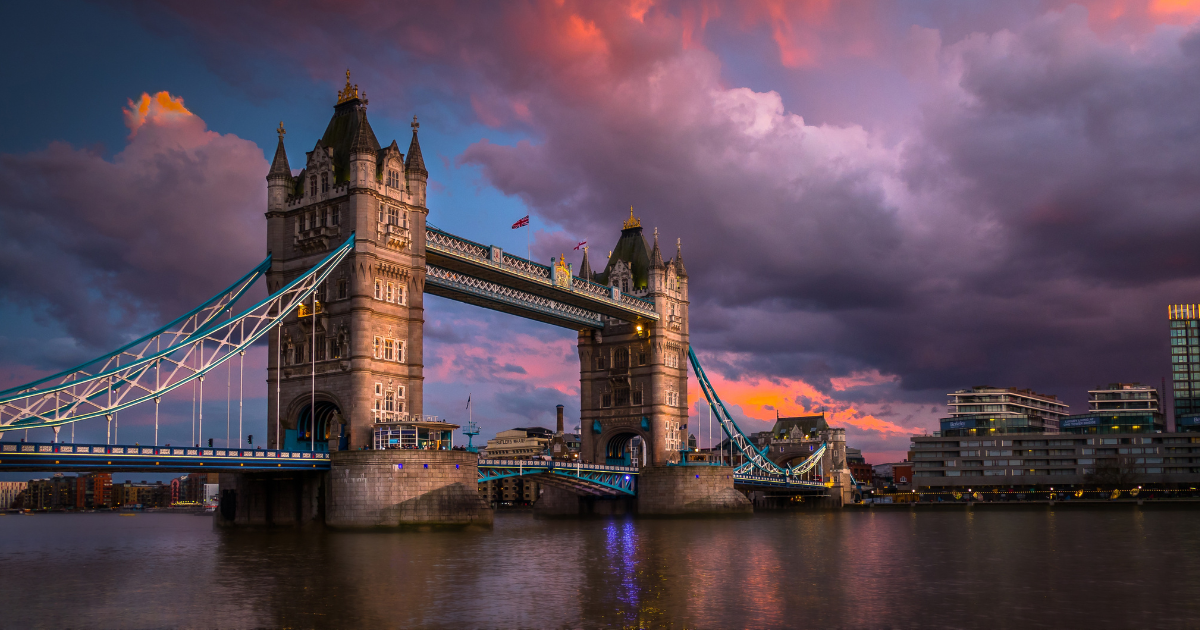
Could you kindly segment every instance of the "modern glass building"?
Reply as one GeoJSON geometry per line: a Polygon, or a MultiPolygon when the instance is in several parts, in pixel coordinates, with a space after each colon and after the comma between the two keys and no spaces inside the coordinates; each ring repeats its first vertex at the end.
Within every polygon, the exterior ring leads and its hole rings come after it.
{"type": "Polygon", "coordinates": [[[1200,431],[1200,304],[1179,304],[1168,306],[1174,402],[1174,413],[1177,431],[1200,431]]]}
{"type": "Polygon", "coordinates": [[[1052,395],[1044,395],[1025,389],[978,386],[971,389],[957,391],[948,395],[950,417],[941,420],[940,436],[983,436],[1005,434],[1040,433],[1058,433],[1059,419],[1067,415],[1068,406],[1052,395]]]}
{"type": "Polygon", "coordinates": [[[1136,383],[1113,383],[1105,387],[1089,390],[1089,413],[1069,416],[1060,420],[1060,432],[1073,434],[1116,433],[1152,433],[1161,432],[1166,428],[1160,406],[1159,393],[1155,388],[1136,383]]]}

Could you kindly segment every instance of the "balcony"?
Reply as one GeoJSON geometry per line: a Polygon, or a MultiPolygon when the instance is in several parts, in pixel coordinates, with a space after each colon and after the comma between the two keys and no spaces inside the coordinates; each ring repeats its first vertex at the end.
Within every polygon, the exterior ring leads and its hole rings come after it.
{"type": "Polygon", "coordinates": [[[380,223],[377,230],[380,240],[389,248],[399,250],[403,250],[411,244],[411,232],[407,227],[386,223],[380,223]]]}

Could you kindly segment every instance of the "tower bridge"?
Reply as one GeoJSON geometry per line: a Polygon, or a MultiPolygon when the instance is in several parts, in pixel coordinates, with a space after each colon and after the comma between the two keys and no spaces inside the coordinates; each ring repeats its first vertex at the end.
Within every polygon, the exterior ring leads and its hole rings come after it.
{"type": "MultiPolygon", "coordinates": [[[[305,506],[324,506],[326,522],[351,527],[437,521],[467,523],[491,522],[473,486],[478,480],[535,473],[576,494],[637,495],[641,512],[689,511],[687,507],[666,505],[687,494],[702,509],[742,511],[750,506],[733,488],[734,483],[840,494],[849,488],[849,471],[844,469],[844,435],[832,428],[817,452],[799,462],[778,463],[746,438],[718,397],[689,343],[689,277],[678,238],[673,256],[665,260],[656,228],[649,244],[633,208],[608,259],[594,272],[586,248],[578,269],[560,256],[542,264],[428,225],[427,177],[414,116],[407,152],[379,142],[367,118],[367,99],[347,80],[328,125],[294,176],[285,148],[283,124],[267,178],[267,258],[244,278],[168,326],[101,358],[56,375],[0,393],[0,431],[55,427],[92,418],[111,420],[118,410],[137,404],[155,404],[165,395],[191,381],[203,388],[204,375],[263,338],[268,346],[268,451],[273,455],[209,455],[210,448],[169,460],[175,468],[254,463],[274,459],[276,471],[301,460],[315,476],[302,482],[305,506]],[[461,451],[375,449],[378,425],[412,420],[424,422],[424,294],[428,293],[577,331],[583,460],[575,467],[480,461],[461,451]],[[687,446],[689,364],[724,431],[746,459],[742,468],[687,466],[680,456],[687,446]],[[271,296],[235,316],[235,302],[262,275],[271,296]],[[635,438],[644,445],[641,462],[631,458],[635,438]]],[[[98,466],[133,465],[126,452],[104,465],[91,455],[65,451],[56,438],[49,448],[0,454],[0,469],[92,460],[98,466]]],[[[249,472],[222,481],[224,519],[252,523],[256,517],[237,514],[254,508],[255,477],[249,472]]],[[[119,445],[97,453],[107,462],[119,445]]],[[[158,446],[145,455],[160,458],[158,446]]]]}

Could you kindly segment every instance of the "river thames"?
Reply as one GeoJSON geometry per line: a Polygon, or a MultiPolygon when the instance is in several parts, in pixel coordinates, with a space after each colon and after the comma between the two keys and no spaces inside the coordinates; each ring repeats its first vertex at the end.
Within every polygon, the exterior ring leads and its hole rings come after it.
{"type": "Polygon", "coordinates": [[[679,627],[698,628],[903,628],[1196,627],[1200,622],[1200,554],[1199,511],[1188,509],[1084,508],[895,510],[758,514],[747,518],[542,520],[527,513],[498,513],[491,531],[367,533],[214,530],[210,517],[160,513],[8,515],[0,518],[0,622],[6,628],[289,628],[406,627],[439,628],[679,627]]]}

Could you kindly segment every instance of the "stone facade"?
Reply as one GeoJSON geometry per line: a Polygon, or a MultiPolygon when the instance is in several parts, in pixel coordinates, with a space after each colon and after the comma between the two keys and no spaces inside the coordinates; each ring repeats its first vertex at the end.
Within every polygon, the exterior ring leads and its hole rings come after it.
{"type": "Polygon", "coordinates": [[[260,527],[279,526],[299,526],[322,522],[324,505],[323,489],[328,474],[321,472],[294,472],[285,475],[266,473],[224,473],[219,475],[219,505],[214,517],[214,523],[218,526],[260,527]]]}
{"type": "Polygon", "coordinates": [[[475,454],[462,451],[406,450],[391,449],[376,451],[348,451],[332,453],[326,504],[325,522],[329,527],[354,529],[394,528],[398,527],[491,525],[493,513],[477,491],[477,458],[475,454]]]}
{"type": "Polygon", "coordinates": [[[664,264],[655,232],[653,249],[647,252],[640,222],[631,215],[603,273],[591,274],[586,254],[579,275],[632,295],[652,300],[661,319],[657,322],[630,322],[606,318],[603,330],[579,332],[582,459],[587,462],[621,464],[629,456],[632,437],[639,437],[646,446],[644,461],[627,463],[660,466],[679,459],[678,451],[686,445],[688,412],[687,380],[689,336],[688,319],[688,280],[681,253],[664,264]]]}
{"type": "Polygon", "coordinates": [[[395,144],[381,148],[366,118],[367,101],[347,80],[325,134],[306,155],[305,168],[293,177],[284,148],[282,124],[276,153],[268,177],[268,248],[273,258],[266,282],[272,293],[306,271],[354,233],[355,249],[333,272],[318,293],[315,316],[287,315],[281,330],[269,334],[268,393],[269,447],[284,448],[306,443],[324,449],[324,441],[347,433],[346,448],[369,447],[375,416],[422,413],[423,346],[422,342],[427,174],[418,144],[416,120],[407,157],[395,144]],[[314,364],[316,411],[312,409],[314,364]]]}
{"type": "Polygon", "coordinates": [[[638,479],[637,507],[639,515],[748,514],[753,512],[752,504],[742,493],[733,488],[732,468],[724,466],[655,466],[643,468],[638,479]]]}

